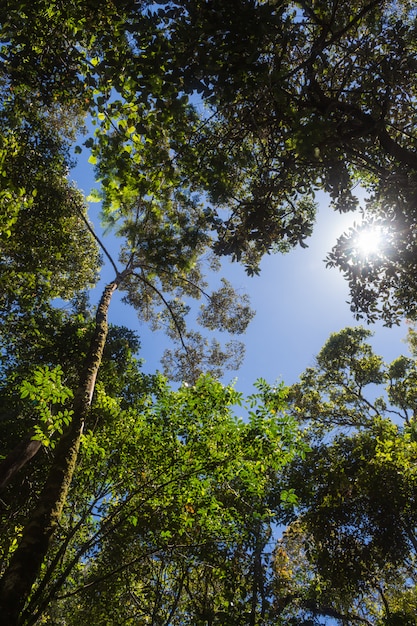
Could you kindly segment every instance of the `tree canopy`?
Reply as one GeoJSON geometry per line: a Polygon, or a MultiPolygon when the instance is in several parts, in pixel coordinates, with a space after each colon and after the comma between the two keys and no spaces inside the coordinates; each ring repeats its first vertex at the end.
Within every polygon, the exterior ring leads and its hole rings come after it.
{"type": "Polygon", "coordinates": [[[403,315],[414,317],[414,265],[415,173],[417,165],[415,150],[415,13],[413,3],[382,1],[263,2],[247,0],[228,2],[138,2],[108,3],[78,2],[68,7],[39,1],[31,3],[6,2],[2,10],[4,83],[21,102],[22,85],[46,105],[56,102],[91,114],[98,130],[84,142],[97,166],[106,218],[112,222],[126,215],[126,209],[140,196],[146,203],[142,210],[157,216],[157,206],[167,208],[167,194],[180,198],[198,193],[206,200],[205,222],[211,224],[215,251],[243,261],[250,273],[257,272],[262,255],[277,249],[284,250],[306,242],[313,229],[316,191],[327,191],[335,208],[343,213],[359,206],[354,187],[361,185],[369,195],[363,207],[365,222],[383,227],[386,246],[366,266],[354,255],[357,228],[341,238],[329,257],[329,263],[342,269],[350,283],[353,312],[373,320],[380,316],[389,325],[403,315]]]}
{"type": "Polygon", "coordinates": [[[412,358],[402,356],[387,365],[373,350],[369,342],[370,332],[360,327],[345,329],[331,336],[318,355],[315,366],[307,369],[289,395],[293,415],[298,417],[311,447],[305,458],[297,460],[284,470],[284,484],[294,489],[298,497],[296,515],[288,517],[289,526],[278,544],[278,577],[283,615],[299,614],[332,617],[342,623],[389,624],[412,624],[415,619],[416,603],[416,535],[417,521],[415,517],[416,477],[415,386],[416,369],[415,352],[412,358]]]}
{"type": "Polygon", "coordinates": [[[406,623],[414,602],[415,360],[402,357],[387,366],[371,351],[365,329],[348,329],[332,337],[290,393],[286,411],[283,390],[260,381],[245,421],[234,418],[231,406],[243,401],[234,390],[215,381],[225,368],[239,365],[244,346],[232,338],[223,346],[206,332],[242,335],[253,314],[247,297],[222,278],[219,286],[209,287],[205,273],[220,268],[219,257],[227,255],[256,275],[263,255],[306,245],[314,226],[317,193],[323,190],[340,213],[358,208],[357,185],[369,195],[362,207],[364,222],[342,236],[328,258],[328,265],[339,267],[350,283],[352,312],[391,325],[403,317],[416,318],[415,264],[416,156],[416,12],[409,0],[299,1],[273,0],[95,1],[4,0],[0,8],[0,296],[0,381],[2,437],[0,487],[4,490],[0,606],[10,626],[44,620],[74,624],[82,611],[98,622],[205,623],[261,624],[332,617],[342,622],[406,623]],[[164,368],[181,385],[173,391],[159,375],[143,377],[134,356],[139,341],[128,329],[108,326],[108,310],[116,289],[153,329],[164,327],[174,346],[163,357],[164,368]],[[96,186],[87,197],[71,182],[71,168],[82,151],[96,170],[96,186]],[[88,218],[87,202],[101,202],[103,226],[120,239],[118,257],[111,255],[88,218]],[[365,258],[357,254],[356,236],[368,226],[379,229],[385,245],[365,258]],[[94,285],[102,264],[102,254],[114,272],[93,310],[85,293],[94,285]],[[274,524],[292,522],[281,543],[270,549],[274,524]],[[368,399],[366,390],[385,384],[382,396],[368,399]],[[66,311],[58,310],[57,299],[68,302],[66,311]],[[305,432],[302,444],[294,417],[305,432]]]}

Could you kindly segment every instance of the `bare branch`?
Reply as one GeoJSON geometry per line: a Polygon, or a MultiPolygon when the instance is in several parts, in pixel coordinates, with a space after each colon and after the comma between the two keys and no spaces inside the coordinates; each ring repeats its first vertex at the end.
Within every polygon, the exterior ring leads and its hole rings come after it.
{"type": "Polygon", "coordinates": [[[120,272],[117,267],[112,257],[104,245],[102,241],[95,232],[91,225],[84,214],[80,210],[79,214],[86,226],[90,233],[96,241],[101,248],[115,270],[116,276],[120,276],[120,272]]]}

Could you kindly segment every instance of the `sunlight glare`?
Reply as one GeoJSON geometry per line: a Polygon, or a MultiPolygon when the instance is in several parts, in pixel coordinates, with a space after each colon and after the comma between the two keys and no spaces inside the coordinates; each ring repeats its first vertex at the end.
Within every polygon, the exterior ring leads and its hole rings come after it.
{"type": "Polygon", "coordinates": [[[381,229],[377,227],[367,228],[358,233],[356,241],[356,246],[358,255],[362,257],[366,257],[373,256],[379,253],[381,249],[383,243],[382,238],[382,233],[381,229]]]}

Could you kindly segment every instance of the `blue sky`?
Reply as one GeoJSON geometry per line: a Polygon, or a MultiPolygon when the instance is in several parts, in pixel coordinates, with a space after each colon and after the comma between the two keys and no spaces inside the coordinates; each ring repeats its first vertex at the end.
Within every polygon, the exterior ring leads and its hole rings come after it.
{"type": "MultiPolygon", "coordinates": [[[[298,248],[285,255],[278,254],[265,257],[262,263],[260,276],[248,277],[241,266],[226,259],[216,281],[223,275],[238,289],[249,294],[256,315],[242,339],[246,346],[246,356],[242,367],[236,372],[226,372],[224,379],[225,383],[237,378],[236,387],[245,394],[253,392],[252,385],[259,376],[271,383],[280,380],[287,384],[294,383],[305,368],[314,364],[314,357],[319,351],[331,333],[357,324],[347,304],[348,294],[347,284],[337,269],[326,269],[323,260],[337,238],[355,219],[354,214],[340,215],[330,208],[325,197],[321,196],[319,214],[314,232],[306,249],[298,248]]],[[[122,324],[138,332],[141,339],[142,349],[140,355],[145,361],[144,371],[153,372],[160,367],[159,362],[165,348],[170,345],[163,332],[151,332],[146,325],[138,322],[135,312],[121,302],[121,295],[116,293],[110,309],[110,321],[116,324],[122,324]]],[[[408,329],[404,323],[400,327],[386,328],[379,323],[369,327],[375,333],[372,341],[375,351],[387,361],[408,352],[404,340],[408,329]]],[[[86,162],[87,155],[81,154],[79,158],[79,164],[71,174],[77,184],[87,195],[94,186],[94,174],[92,166],[86,162]]],[[[112,279],[114,271],[107,265],[103,270],[100,285],[112,279]]],[[[100,205],[92,204],[90,214],[100,234],[97,216],[100,205]]],[[[96,304],[102,287],[93,293],[92,304],[96,304]]],[[[104,237],[105,244],[111,246],[111,238],[104,237]]],[[[224,339],[219,332],[218,340],[224,339]]]]}

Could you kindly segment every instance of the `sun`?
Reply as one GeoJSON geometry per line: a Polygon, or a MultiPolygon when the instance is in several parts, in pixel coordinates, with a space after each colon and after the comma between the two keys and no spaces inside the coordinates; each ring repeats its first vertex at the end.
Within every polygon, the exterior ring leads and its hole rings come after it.
{"type": "Polygon", "coordinates": [[[381,252],[383,245],[383,237],[382,228],[375,226],[365,228],[358,232],[355,241],[355,246],[358,256],[365,258],[375,256],[381,252]]]}

